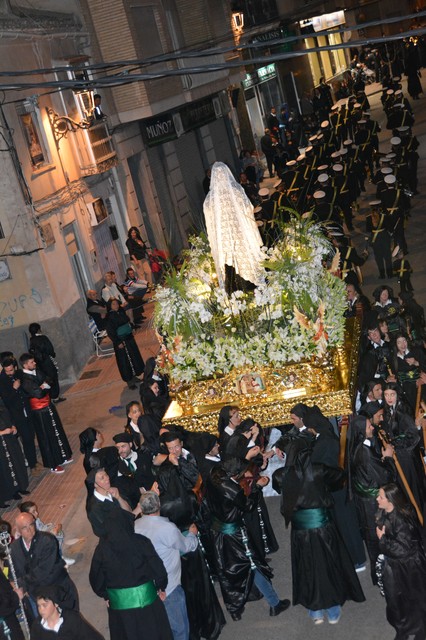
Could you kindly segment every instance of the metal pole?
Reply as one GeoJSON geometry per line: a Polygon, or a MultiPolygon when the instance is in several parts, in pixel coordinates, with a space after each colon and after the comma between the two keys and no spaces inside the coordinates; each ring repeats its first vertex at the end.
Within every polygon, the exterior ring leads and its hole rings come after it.
{"type": "MultiPolygon", "coordinates": [[[[11,536],[7,531],[0,531],[0,546],[4,551],[7,557],[8,562],[13,581],[18,588],[18,583],[16,574],[10,550],[11,536]]],[[[20,604],[20,608],[24,624],[24,630],[27,640],[31,639],[30,638],[30,631],[28,621],[25,612],[22,600],[23,599],[19,598],[20,604]]]]}

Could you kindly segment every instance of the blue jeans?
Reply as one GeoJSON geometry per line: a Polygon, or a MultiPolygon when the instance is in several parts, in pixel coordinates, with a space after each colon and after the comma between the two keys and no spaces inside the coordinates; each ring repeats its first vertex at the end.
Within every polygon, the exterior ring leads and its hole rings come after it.
{"type": "Polygon", "coordinates": [[[336,605],[324,610],[309,610],[309,616],[313,619],[319,619],[324,617],[324,613],[327,613],[328,618],[332,620],[338,618],[340,614],[341,610],[341,605],[336,605]]]}
{"type": "Polygon", "coordinates": [[[270,581],[266,578],[263,575],[258,569],[254,569],[254,584],[263,595],[271,607],[275,607],[279,604],[280,600],[277,594],[270,581]]]}
{"type": "Polygon", "coordinates": [[[188,640],[189,636],[189,624],[186,605],[185,593],[181,585],[178,585],[166,598],[164,602],[171,629],[173,634],[174,640],[188,640]]]}

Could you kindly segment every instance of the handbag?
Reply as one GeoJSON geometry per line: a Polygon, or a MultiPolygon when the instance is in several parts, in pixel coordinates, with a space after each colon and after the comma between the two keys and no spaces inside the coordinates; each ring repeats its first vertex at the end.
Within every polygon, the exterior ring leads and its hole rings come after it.
{"type": "Polygon", "coordinates": [[[118,339],[124,339],[129,336],[132,335],[133,330],[129,322],[119,326],[116,331],[118,339]]]}

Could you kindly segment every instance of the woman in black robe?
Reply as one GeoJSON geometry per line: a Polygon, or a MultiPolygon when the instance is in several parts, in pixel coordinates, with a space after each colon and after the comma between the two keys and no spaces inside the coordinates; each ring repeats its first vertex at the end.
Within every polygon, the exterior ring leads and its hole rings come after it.
{"type": "Polygon", "coordinates": [[[291,545],[293,588],[293,605],[300,604],[307,608],[315,624],[323,623],[325,611],[331,624],[337,624],[341,615],[341,607],[347,599],[362,603],[365,599],[351,559],[344,543],[330,514],[333,502],[331,492],[343,485],[344,473],[342,469],[311,463],[311,443],[305,439],[289,436],[286,443],[280,442],[287,456],[282,481],[282,501],[281,510],[287,526],[291,522],[291,545]]]}
{"type": "MultiPolygon", "coordinates": [[[[390,382],[385,385],[383,406],[384,410],[384,417],[383,428],[385,436],[393,446],[399,462],[419,508],[422,512],[425,498],[425,476],[419,453],[420,434],[407,406],[402,399],[402,392],[399,386],[395,383],[390,382]]],[[[398,479],[400,486],[404,490],[402,480],[398,479]]]]}
{"type": "MultiPolygon", "coordinates": [[[[219,635],[225,623],[225,619],[212,581],[209,563],[202,541],[204,536],[199,535],[199,546],[194,551],[181,556],[181,583],[185,593],[188,617],[190,628],[190,640],[197,640],[204,638],[215,640],[219,635]]],[[[185,536],[192,522],[196,521],[200,535],[202,523],[197,520],[198,505],[194,493],[185,489],[181,481],[174,465],[163,464],[158,469],[157,481],[152,488],[159,494],[161,507],[160,514],[175,524],[185,536]]]]}
{"type": "Polygon", "coordinates": [[[230,459],[213,469],[206,483],[206,499],[211,515],[212,534],[214,542],[216,569],[224,601],[227,609],[234,621],[240,620],[246,603],[249,599],[253,588],[256,587],[255,592],[261,591],[270,604],[270,615],[274,616],[286,610],[291,603],[287,600],[279,600],[271,584],[272,572],[266,562],[264,550],[252,541],[249,530],[244,526],[243,517],[245,513],[255,508],[258,503],[258,495],[264,479],[260,478],[248,496],[239,483],[247,469],[248,463],[234,458],[230,459]],[[264,587],[268,584],[269,595],[264,587]],[[272,594],[275,605],[271,599],[272,594]]]}
{"type": "Polygon", "coordinates": [[[150,540],[134,532],[132,523],[126,519],[110,518],[105,523],[105,533],[101,538],[95,550],[92,560],[89,576],[90,585],[96,594],[108,602],[108,615],[111,640],[169,640],[173,638],[168,619],[163,603],[167,581],[167,573],[150,540]]]}
{"type": "Polygon", "coordinates": [[[421,539],[421,530],[415,512],[399,488],[394,484],[387,484],[380,488],[377,502],[379,507],[377,533],[380,551],[384,556],[384,564],[382,570],[383,589],[386,600],[386,614],[388,622],[396,631],[395,640],[423,640],[426,636],[426,558],[421,539]]]}
{"type": "MultiPolygon", "coordinates": [[[[377,442],[374,428],[369,419],[362,415],[354,417],[351,423],[352,440],[351,473],[352,488],[358,515],[359,526],[369,554],[371,576],[373,584],[377,584],[376,563],[379,552],[379,547],[376,532],[376,515],[377,507],[376,500],[380,486],[394,480],[396,476],[396,472],[392,457],[393,448],[389,445],[381,449],[377,442]]],[[[378,412],[381,408],[378,402],[370,402],[367,406],[370,411],[378,412]]]]}
{"type": "Polygon", "coordinates": [[[144,363],[133,335],[133,330],[125,311],[121,307],[119,301],[111,298],[108,302],[108,313],[106,323],[106,331],[113,344],[117,364],[121,377],[128,385],[130,389],[135,389],[139,379],[136,377],[140,375],[144,372],[144,363]]]}
{"type": "Polygon", "coordinates": [[[241,422],[241,418],[238,406],[232,405],[225,405],[220,411],[218,419],[218,427],[219,441],[222,459],[224,460],[224,454],[229,440],[234,434],[236,428],[241,422]]]}
{"type": "Polygon", "coordinates": [[[413,349],[404,334],[397,334],[395,338],[394,360],[394,364],[393,368],[396,373],[397,380],[402,389],[410,409],[411,416],[415,418],[415,414],[418,394],[418,388],[421,384],[422,388],[420,391],[421,399],[426,391],[426,387],[420,383],[426,380],[426,364],[424,356],[421,350],[413,349]]]}
{"type": "Polygon", "coordinates": [[[10,499],[20,499],[23,494],[28,494],[28,476],[22,451],[18,440],[16,427],[12,425],[9,414],[0,399],[0,508],[7,508],[9,505],[5,502],[10,499]]]}

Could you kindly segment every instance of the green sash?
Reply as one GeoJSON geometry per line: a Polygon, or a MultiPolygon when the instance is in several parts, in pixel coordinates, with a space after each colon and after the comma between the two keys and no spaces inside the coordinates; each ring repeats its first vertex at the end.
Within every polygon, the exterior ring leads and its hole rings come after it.
{"type": "Polygon", "coordinates": [[[146,583],[135,587],[112,589],[107,589],[108,597],[111,610],[122,610],[139,608],[143,608],[152,604],[158,596],[156,588],[152,580],[146,583]]]}
{"type": "Polygon", "coordinates": [[[320,528],[326,525],[330,520],[329,510],[324,508],[315,508],[313,509],[300,509],[293,513],[292,520],[292,525],[295,530],[302,530],[320,528]]]}
{"type": "Polygon", "coordinates": [[[211,525],[212,529],[218,532],[225,534],[231,535],[236,533],[240,528],[242,524],[236,523],[224,523],[219,520],[212,515],[211,521],[211,525]]]}
{"type": "Polygon", "coordinates": [[[365,487],[359,483],[358,482],[354,482],[354,487],[355,491],[359,496],[367,498],[375,498],[378,496],[379,490],[378,488],[369,488],[365,487]]]}

